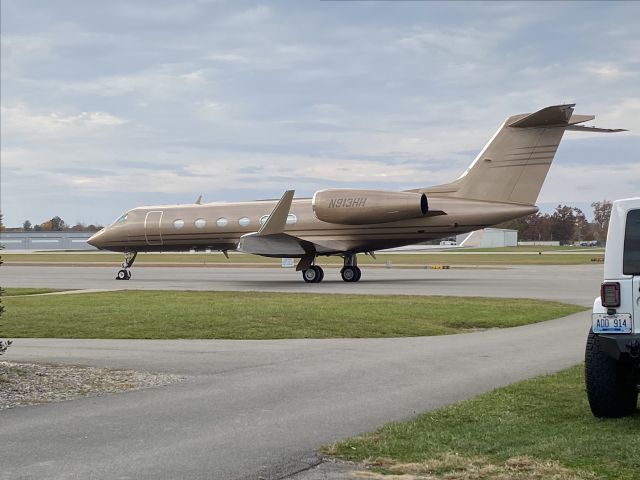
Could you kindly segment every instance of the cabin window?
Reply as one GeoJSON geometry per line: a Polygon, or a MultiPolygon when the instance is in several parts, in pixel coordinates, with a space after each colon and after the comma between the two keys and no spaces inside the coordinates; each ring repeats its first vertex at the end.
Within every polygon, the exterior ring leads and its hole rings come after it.
{"type": "Polygon", "coordinates": [[[180,219],[176,219],[175,221],[174,219],[173,225],[175,229],[181,229],[183,228],[185,224],[184,220],[180,219]]]}
{"type": "Polygon", "coordinates": [[[219,227],[223,227],[227,226],[228,222],[228,219],[223,217],[220,217],[216,222],[217,226],[219,227]]]}
{"type": "Polygon", "coordinates": [[[206,225],[206,220],[202,218],[199,218],[195,220],[194,224],[196,228],[201,229],[205,227],[206,225]]]}
{"type": "Polygon", "coordinates": [[[238,222],[240,226],[245,227],[249,225],[250,223],[250,219],[247,217],[243,217],[239,219],[238,222]]]}
{"type": "MultiPolygon", "coordinates": [[[[288,214],[286,222],[287,225],[294,225],[297,223],[297,219],[296,215],[292,214],[288,214]]],[[[260,225],[264,225],[270,216],[271,215],[263,215],[260,219],[259,221],[260,225]]]]}

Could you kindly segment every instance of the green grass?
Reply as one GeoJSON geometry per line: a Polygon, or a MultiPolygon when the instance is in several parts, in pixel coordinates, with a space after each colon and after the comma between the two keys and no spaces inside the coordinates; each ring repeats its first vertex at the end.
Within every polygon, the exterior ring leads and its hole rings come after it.
{"type": "Polygon", "coordinates": [[[4,296],[22,296],[38,294],[51,293],[55,292],[66,291],[61,289],[39,288],[4,288],[4,296]]]}
{"type": "MultiPolygon", "coordinates": [[[[476,249],[448,252],[377,254],[375,259],[365,255],[358,255],[359,264],[385,266],[388,260],[395,266],[409,266],[418,267],[437,264],[456,265],[559,265],[592,264],[592,258],[603,258],[602,249],[588,249],[583,253],[574,253],[538,248],[531,251],[531,247],[516,247],[516,250],[500,249],[476,249]]],[[[154,264],[204,265],[231,265],[238,264],[279,266],[281,262],[277,259],[236,253],[231,253],[229,260],[220,253],[176,253],[150,254],[140,253],[135,261],[135,265],[154,264]]],[[[7,265],[19,263],[26,264],[58,263],[63,264],[110,264],[116,266],[120,264],[123,258],[122,254],[102,253],[38,253],[34,254],[3,254],[3,259],[7,265]]],[[[342,265],[342,259],[338,257],[319,257],[318,261],[319,265],[342,265]]]]}
{"type": "Polygon", "coordinates": [[[211,338],[232,339],[397,337],[450,334],[484,328],[517,326],[560,317],[584,310],[579,306],[525,299],[507,299],[406,296],[340,295],[238,292],[120,291],[113,292],[6,298],[4,302],[7,308],[0,331],[0,337],[127,338],[211,338]]]}
{"type": "Polygon", "coordinates": [[[584,389],[583,366],[577,366],[557,374],[544,376],[512,385],[452,406],[420,415],[413,421],[387,424],[373,433],[344,441],[326,448],[328,453],[354,461],[371,460],[383,470],[397,473],[450,474],[452,478],[592,478],[591,474],[597,478],[623,480],[639,479],[640,459],[640,413],[627,418],[603,420],[594,418],[589,410],[584,389]],[[485,467],[485,475],[474,477],[473,472],[485,467]],[[546,464],[551,470],[542,473],[546,464]]]}
{"type": "Polygon", "coordinates": [[[539,246],[526,246],[504,247],[482,248],[466,248],[462,251],[475,252],[553,252],[573,252],[596,253],[604,254],[605,249],[601,247],[591,247],[569,246],[552,246],[543,245],[539,246]]]}

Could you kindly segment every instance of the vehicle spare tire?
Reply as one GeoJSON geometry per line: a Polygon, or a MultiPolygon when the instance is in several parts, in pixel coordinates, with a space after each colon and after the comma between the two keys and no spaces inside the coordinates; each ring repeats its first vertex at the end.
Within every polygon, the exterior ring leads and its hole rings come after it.
{"type": "Polygon", "coordinates": [[[585,355],[585,380],[588,399],[591,410],[594,416],[599,417],[617,418],[629,415],[635,412],[637,406],[638,392],[637,386],[633,379],[633,365],[615,360],[605,353],[601,348],[599,336],[590,330],[587,341],[585,355]]]}

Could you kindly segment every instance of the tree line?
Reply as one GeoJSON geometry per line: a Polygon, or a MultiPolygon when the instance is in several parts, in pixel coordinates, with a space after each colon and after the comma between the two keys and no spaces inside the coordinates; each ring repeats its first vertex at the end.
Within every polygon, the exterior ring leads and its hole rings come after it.
{"type": "Polygon", "coordinates": [[[558,241],[562,245],[569,245],[578,242],[596,242],[601,245],[605,244],[612,205],[612,201],[604,200],[590,204],[593,210],[593,222],[589,222],[581,209],[565,205],[558,205],[552,214],[543,214],[537,213],[501,224],[496,227],[518,230],[518,241],[558,241]]]}
{"type": "Polygon", "coordinates": [[[95,232],[103,228],[101,225],[88,224],[78,222],[74,225],[68,224],[59,216],[54,216],[54,217],[39,224],[34,224],[29,220],[25,220],[23,223],[22,228],[5,228],[0,219],[0,228],[4,231],[30,232],[37,231],[62,231],[85,232],[95,232]]]}

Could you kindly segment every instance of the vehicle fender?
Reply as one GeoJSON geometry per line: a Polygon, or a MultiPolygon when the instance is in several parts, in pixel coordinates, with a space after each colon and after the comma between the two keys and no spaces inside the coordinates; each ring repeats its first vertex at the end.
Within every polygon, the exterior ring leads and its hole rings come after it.
{"type": "Polygon", "coordinates": [[[599,296],[594,299],[594,301],[592,313],[595,314],[606,314],[608,310],[604,307],[602,305],[600,296],[599,296]]]}

